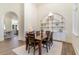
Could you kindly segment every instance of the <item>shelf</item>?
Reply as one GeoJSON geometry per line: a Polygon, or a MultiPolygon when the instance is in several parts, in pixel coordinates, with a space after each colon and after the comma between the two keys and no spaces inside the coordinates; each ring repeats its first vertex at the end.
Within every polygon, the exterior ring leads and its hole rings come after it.
{"type": "Polygon", "coordinates": [[[64,17],[62,20],[62,14],[60,18],[59,16],[60,16],[58,13],[56,17],[56,15],[54,16],[49,17],[49,15],[46,19],[46,21],[44,18],[44,24],[41,20],[41,28],[45,30],[48,29],[52,29],[53,27],[53,30],[57,31],[61,31],[62,32],[64,28],[64,22],[63,21],[64,17]]]}

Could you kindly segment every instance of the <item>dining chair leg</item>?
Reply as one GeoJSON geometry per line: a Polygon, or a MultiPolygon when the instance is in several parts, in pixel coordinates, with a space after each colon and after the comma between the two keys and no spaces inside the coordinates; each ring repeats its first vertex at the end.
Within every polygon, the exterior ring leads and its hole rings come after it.
{"type": "Polygon", "coordinates": [[[35,55],[35,47],[34,45],[34,50],[33,54],[35,55]]]}
{"type": "Polygon", "coordinates": [[[30,53],[30,46],[28,46],[28,53],[30,53]]]}
{"type": "Polygon", "coordinates": [[[28,41],[26,41],[26,50],[28,50],[28,41]]]}
{"type": "Polygon", "coordinates": [[[42,53],[41,45],[41,41],[39,41],[39,46],[38,44],[39,48],[39,55],[43,54],[42,53]]]}
{"type": "Polygon", "coordinates": [[[43,46],[44,48],[44,43],[43,46]]]}
{"type": "Polygon", "coordinates": [[[49,42],[49,50],[50,48],[51,42],[50,44],[49,42]]]}
{"type": "Polygon", "coordinates": [[[53,42],[51,42],[51,47],[53,44],[53,42]]]}
{"type": "Polygon", "coordinates": [[[26,50],[28,50],[28,46],[26,44],[26,50]]]}
{"type": "Polygon", "coordinates": [[[48,44],[46,44],[46,49],[48,53],[48,44]]]}

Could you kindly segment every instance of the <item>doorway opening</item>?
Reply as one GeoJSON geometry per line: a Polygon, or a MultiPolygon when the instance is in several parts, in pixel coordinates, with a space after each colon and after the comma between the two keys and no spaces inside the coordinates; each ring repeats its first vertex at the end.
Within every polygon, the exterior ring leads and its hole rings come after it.
{"type": "Polygon", "coordinates": [[[18,20],[18,15],[14,12],[9,12],[5,14],[4,23],[4,39],[9,39],[18,38],[18,30],[19,32],[18,24],[19,18],[18,20]]]}

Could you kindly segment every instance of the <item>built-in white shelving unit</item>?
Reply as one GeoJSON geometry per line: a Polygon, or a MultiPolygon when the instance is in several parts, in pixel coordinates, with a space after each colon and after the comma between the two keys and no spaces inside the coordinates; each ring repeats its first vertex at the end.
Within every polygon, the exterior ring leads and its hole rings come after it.
{"type": "Polygon", "coordinates": [[[47,31],[45,30],[50,30],[54,32],[63,32],[64,30],[64,19],[63,15],[62,15],[58,13],[49,13],[49,15],[48,15],[43,19],[40,21],[40,26],[42,30],[47,31]]]}

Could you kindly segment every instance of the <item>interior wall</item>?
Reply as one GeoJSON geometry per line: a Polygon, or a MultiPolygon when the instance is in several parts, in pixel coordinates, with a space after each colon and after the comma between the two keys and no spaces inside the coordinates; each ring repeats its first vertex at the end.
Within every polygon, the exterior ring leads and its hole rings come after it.
{"type": "Polygon", "coordinates": [[[32,27],[32,30],[38,30],[39,26],[38,28],[38,24],[37,13],[37,9],[36,4],[30,3],[23,4],[26,5],[24,7],[26,8],[24,10],[25,14],[24,27],[25,29],[24,30],[26,34],[26,31],[29,31],[29,27],[32,27]]]}
{"type": "Polygon", "coordinates": [[[22,24],[23,22],[22,20],[24,20],[24,19],[22,19],[22,17],[21,16],[24,16],[24,14],[23,14],[24,11],[23,10],[25,9],[23,8],[23,4],[21,3],[21,4],[20,3],[0,3],[0,23],[1,23],[0,28],[1,30],[0,30],[0,40],[4,40],[4,19],[5,19],[5,16],[7,12],[9,12],[12,11],[15,12],[18,15],[18,18],[19,18],[19,24],[20,26],[19,27],[21,27],[19,31],[20,34],[19,34],[19,40],[22,40],[21,36],[22,37],[22,34],[24,34],[24,32],[20,32],[23,31],[23,29],[22,26],[25,24],[22,24]],[[21,25],[20,24],[21,24],[21,25]]]}
{"type": "Polygon", "coordinates": [[[1,20],[2,19],[4,18],[2,18],[3,16],[2,17],[0,16],[0,41],[3,41],[4,39],[4,26],[3,22],[5,21],[1,20]]]}
{"type": "MultiPolygon", "coordinates": [[[[72,35],[72,4],[66,3],[44,3],[42,4],[43,3],[37,5],[38,7],[38,19],[41,20],[47,15],[48,15],[48,13],[52,12],[56,12],[61,14],[61,16],[62,14],[65,19],[64,21],[65,23],[65,29],[67,37],[66,38],[67,43],[68,42],[72,42],[72,38],[71,40],[72,36],[71,33],[72,35]]],[[[39,24],[40,24],[40,23],[39,22],[39,24]]]]}
{"type": "Polygon", "coordinates": [[[20,12],[19,23],[18,22],[19,27],[18,25],[19,29],[19,40],[24,40],[25,39],[24,35],[25,37],[24,32],[24,19],[25,21],[24,16],[25,16],[24,13],[24,4],[21,5],[20,3],[20,9],[21,7],[20,12]]]}
{"type": "Polygon", "coordinates": [[[78,29],[78,36],[77,36],[73,34],[72,35],[72,42],[74,49],[77,55],[78,54],[79,56],[79,3],[78,5],[78,22],[77,27],[78,25],[77,29],[78,27],[77,31],[78,29]]]}

